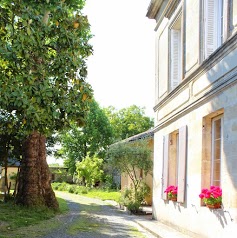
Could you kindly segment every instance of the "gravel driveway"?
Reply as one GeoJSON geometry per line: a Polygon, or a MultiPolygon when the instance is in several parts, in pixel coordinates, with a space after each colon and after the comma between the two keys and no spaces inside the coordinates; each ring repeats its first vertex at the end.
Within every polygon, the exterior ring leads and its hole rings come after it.
{"type": "Polygon", "coordinates": [[[66,214],[59,216],[61,224],[60,228],[43,237],[44,238],[105,238],[109,237],[122,238],[127,237],[154,238],[154,237],[134,222],[134,216],[121,211],[117,208],[110,204],[113,202],[103,201],[98,199],[94,199],[72,194],[65,193],[61,192],[57,192],[57,196],[58,196],[68,201],[70,212],[66,214]]]}

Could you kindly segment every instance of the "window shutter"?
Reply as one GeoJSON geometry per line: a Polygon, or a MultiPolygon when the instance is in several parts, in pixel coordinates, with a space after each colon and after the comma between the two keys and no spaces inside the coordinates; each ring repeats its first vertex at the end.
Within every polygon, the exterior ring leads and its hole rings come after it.
{"type": "Polygon", "coordinates": [[[181,63],[180,56],[180,37],[180,32],[181,31],[172,29],[171,32],[171,90],[172,90],[176,87],[177,87],[180,82],[181,63]]]}
{"type": "Polygon", "coordinates": [[[163,141],[163,162],[162,179],[162,186],[161,193],[162,191],[161,198],[165,200],[167,199],[167,194],[165,193],[164,192],[168,185],[168,158],[169,142],[169,135],[165,135],[167,136],[164,136],[163,141]]]}
{"type": "Polygon", "coordinates": [[[223,36],[223,0],[204,0],[204,59],[208,58],[221,44],[223,36]]]}
{"type": "Polygon", "coordinates": [[[177,201],[183,203],[184,203],[185,199],[186,181],[186,168],[187,150],[187,126],[184,126],[179,129],[179,147],[178,149],[179,153],[178,172],[178,192],[177,201]]]}

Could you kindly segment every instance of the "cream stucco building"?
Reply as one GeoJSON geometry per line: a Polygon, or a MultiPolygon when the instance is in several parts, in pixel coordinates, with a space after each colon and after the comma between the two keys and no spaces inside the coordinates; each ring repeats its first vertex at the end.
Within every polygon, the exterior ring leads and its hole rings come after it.
{"type": "Polygon", "coordinates": [[[146,17],[156,20],[156,67],[155,82],[156,98],[154,110],[155,114],[154,149],[153,192],[153,214],[154,218],[194,237],[222,238],[233,237],[237,234],[237,33],[237,0],[151,0],[146,17]],[[206,207],[201,201],[199,197],[202,188],[207,188],[211,185],[216,185],[221,187],[223,191],[223,199],[222,208],[213,210],[206,207]],[[177,202],[169,201],[164,191],[168,185],[178,185],[178,195],[177,202]]]}

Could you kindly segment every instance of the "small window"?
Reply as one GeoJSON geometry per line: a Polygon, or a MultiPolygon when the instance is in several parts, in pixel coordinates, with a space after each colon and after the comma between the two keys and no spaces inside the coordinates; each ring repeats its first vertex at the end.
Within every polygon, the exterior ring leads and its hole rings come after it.
{"type": "Polygon", "coordinates": [[[182,50],[181,43],[181,14],[175,21],[170,30],[170,86],[171,90],[172,90],[178,86],[180,84],[181,80],[181,55],[181,48],[182,50]]]}

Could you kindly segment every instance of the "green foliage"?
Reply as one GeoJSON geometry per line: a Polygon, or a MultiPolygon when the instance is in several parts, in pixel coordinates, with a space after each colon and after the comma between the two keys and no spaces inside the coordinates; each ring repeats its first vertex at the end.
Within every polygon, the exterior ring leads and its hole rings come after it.
{"type": "Polygon", "coordinates": [[[144,108],[141,108],[135,105],[134,105],[127,108],[124,108],[120,110],[116,110],[115,108],[111,106],[107,108],[103,109],[109,119],[111,125],[113,130],[113,137],[114,141],[119,141],[138,134],[143,132],[153,127],[154,123],[153,119],[149,118],[150,117],[145,116],[145,113],[144,108]]]}
{"type": "Polygon", "coordinates": [[[56,183],[52,183],[52,188],[55,190],[62,191],[66,191],[70,193],[79,194],[87,194],[88,192],[88,188],[85,188],[87,187],[72,184],[64,183],[66,182],[61,183],[55,182],[56,183]]]}
{"type": "Polygon", "coordinates": [[[70,182],[68,183],[72,182],[72,176],[69,174],[67,169],[63,168],[56,168],[50,167],[50,169],[51,173],[55,175],[54,178],[55,179],[51,182],[70,182]]]}
{"type": "Polygon", "coordinates": [[[108,190],[113,189],[118,189],[118,185],[114,182],[113,176],[110,174],[105,174],[104,177],[102,185],[103,188],[108,190]]]}
{"type": "Polygon", "coordinates": [[[88,107],[88,103],[92,95],[92,91],[90,85],[84,81],[87,74],[86,63],[86,59],[92,52],[92,46],[87,42],[91,39],[90,28],[86,15],[85,17],[81,12],[85,4],[85,0],[47,1],[34,1],[24,0],[10,1],[7,0],[0,3],[0,14],[2,19],[0,25],[0,108],[6,111],[10,115],[15,115],[4,122],[1,119],[1,124],[4,124],[5,131],[10,134],[17,130],[28,134],[35,130],[45,135],[49,135],[55,131],[69,125],[70,120],[75,119],[81,125],[84,121],[85,112],[88,107]]]}
{"type": "Polygon", "coordinates": [[[138,180],[139,178],[136,173],[135,174],[136,169],[142,169],[145,175],[152,170],[151,150],[148,145],[147,141],[145,139],[135,142],[123,142],[114,144],[110,146],[107,152],[107,156],[108,162],[113,166],[111,167],[115,167],[121,172],[123,172],[128,173],[129,177],[138,180]]]}
{"type": "Polygon", "coordinates": [[[67,183],[65,182],[59,183],[61,182],[54,182],[56,183],[52,183],[52,188],[59,191],[68,191],[70,187],[71,186],[67,183]]]}
{"type": "Polygon", "coordinates": [[[65,158],[64,163],[69,169],[70,173],[74,174],[76,170],[76,162],[81,160],[87,156],[85,155],[93,156],[97,153],[100,158],[105,158],[105,152],[107,148],[111,143],[112,139],[112,130],[110,125],[108,119],[96,101],[92,100],[89,104],[89,111],[85,118],[86,124],[80,129],[76,124],[72,123],[70,130],[65,131],[59,135],[62,147],[57,153],[57,157],[61,157],[65,158]]]}
{"type": "Polygon", "coordinates": [[[119,201],[120,203],[128,208],[128,210],[135,213],[139,211],[140,206],[145,202],[145,197],[150,194],[150,189],[148,185],[143,182],[142,183],[141,182],[135,191],[134,187],[128,188],[124,188],[126,189],[122,192],[121,197],[119,201]]]}
{"type": "Polygon", "coordinates": [[[78,177],[79,178],[84,178],[85,180],[86,186],[89,187],[94,186],[96,182],[101,181],[104,172],[102,169],[103,159],[101,159],[95,156],[91,158],[88,155],[86,158],[76,164],[76,169],[78,177]]]}
{"type": "Polygon", "coordinates": [[[94,188],[95,189],[90,189],[87,194],[83,195],[85,196],[93,198],[98,198],[102,200],[112,200],[118,202],[119,202],[121,195],[121,193],[119,191],[111,190],[98,189],[94,188]]]}
{"type": "Polygon", "coordinates": [[[14,159],[15,162],[20,160],[21,156],[22,146],[22,140],[20,139],[20,135],[21,134],[16,131],[8,132],[9,128],[9,125],[17,123],[17,120],[15,116],[6,112],[5,110],[0,110],[0,152],[1,150],[0,157],[0,165],[2,165],[6,163],[8,164],[9,162],[9,158],[14,159]]]}
{"type": "Polygon", "coordinates": [[[143,185],[140,175],[137,171],[142,170],[145,176],[152,170],[151,150],[148,145],[146,140],[141,141],[133,142],[124,142],[113,144],[109,149],[107,153],[108,161],[112,167],[116,168],[122,173],[124,173],[131,179],[132,183],[131,189],[126,190],[124,196],[122,196],[125,204],[129,204],[132,203],[136,205],[141,203],[144,198],[144,193],[145,195],[148,191],[144,188],[148,186],[144,184],[143,185]]]}
{"type": "Polygon", "coordinates": [[[90,188],[83,186],[75,185],[71,184],[59,183],[53,183],[52,186],[54,190],[62,191],[66,191],[71,193],[76,194],[82,195],[88,197],[94,198],[98,198],[102,200],[113,200],[117,202],[121,201],[120,200],[121,194],[119,191],[115,190],[111,190],[100,188],[90,188]]]}

